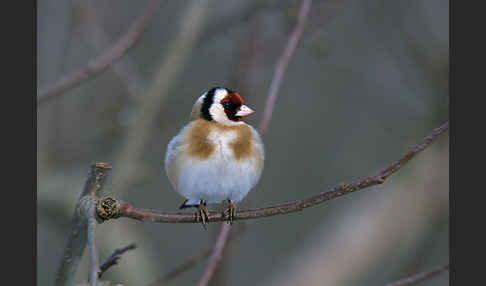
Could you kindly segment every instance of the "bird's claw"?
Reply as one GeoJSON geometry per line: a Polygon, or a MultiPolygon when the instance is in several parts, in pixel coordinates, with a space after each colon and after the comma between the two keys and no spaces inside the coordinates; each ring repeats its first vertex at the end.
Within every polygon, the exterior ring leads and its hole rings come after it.
{"type": "Polygon", "coordinates": [[[232,225],[233,221],[233,217],[234,218],[236,213],[236,209],[233,203],[229,200],[228,199],[229,204],[227,208],[223,211],[223,216],[228,224],[232,225]]]}
{"type": "Polygon", "coordinates": [[[209,213],[206,208],[206,204],[205,203],[201,203],[198,208],[198,209],[196,213],[196,218],[197,222],[201,222],[204,229],[207,230],[206,225],[209,219],[209,213]]]}

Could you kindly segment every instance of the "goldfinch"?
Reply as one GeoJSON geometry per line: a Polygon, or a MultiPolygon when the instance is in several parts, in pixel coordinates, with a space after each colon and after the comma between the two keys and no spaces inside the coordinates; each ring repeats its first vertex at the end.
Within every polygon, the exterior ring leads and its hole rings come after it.
{"type": "Polygon", "coordinates": [[[190,122],[172,139],[168,145],[165,157],[165,170],[174,189],[186,198],[180,209],[191,207],[199,208],[196,214],[198,220],[205,226],[208,216],[206,203],[221,203],[228,200],[229,206],[222,212],[228,223],[232,223],[235,212],[236,204],[241,201],[258,182],[263,169],[264,155],[264,148],[263,143],[258,133],[254,128],[243,121],[243,117],[255,112],[245,105],[240,95],[230,89],[219,87],[215,87],[201,95],[195,103],[190,116],[190,122]]]}

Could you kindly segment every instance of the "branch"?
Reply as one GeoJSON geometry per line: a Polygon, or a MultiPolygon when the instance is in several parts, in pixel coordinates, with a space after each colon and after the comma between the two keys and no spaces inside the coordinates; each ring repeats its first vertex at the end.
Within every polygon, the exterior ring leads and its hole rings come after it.
{"type": "MultiPolygon", "coordinates": [[[[103,187],[108,172],[112,167],[106,163],[96,163],[91,165],[85,185],[74,211],[70,233],[68,237],[55,280],[55,285],[74,285],[74,277],[85,248],[89,243],[91,255],[95,251],[94,242],[94,229],[93,224],[95,216],[95,212],[94,207],[99,198],[103,196],[103,187]]],[[[92,259],[92,266],[95,264],[92,259]]]]}
{"type": "Polygon", "coordinates": [[[98,275],[97,275],[99,267],[99,262],[98,255],[96,250],[95,237],[95,231],[97,223],[93,212],[94,204],[92,204],[90,208],[89,214],[91,215],[88,220],[87,231],[88,231],[87,236],[87,242],[89,250],[90,265],[89,272],[89,281],[91,286],[97,286],[98,282],[98,275]]]}
{"type": "MultiPolygon", "coordinates": [[[[383,184],[388,177],[400,169],[413,158],[432,143],[437,140],[438,136],[448,131],[449,127],[448,121],[439,127],[433,130],[431,135],[427,136],[397,161],[380,172],[376,175],[364,178],[356,182],[339,186],[327,191],[302,200],[277,205],[253,210],[243,210],[236,213],[233,220],[242,220],[253,219],[296,212],[351,193],[377,185],[383,184]]],[[[150,210],[138,209],[125,202],[108,197],[99,201],[96,210],[101,219],[105,220],[122,217],[134,219],[141,221],[163,223],[199,223],[195,214],[187,213],[169,213],[150,210]]],[[[219,222],[225,220],[221,212],[209,212],[208,222],[219,222]]]]}
{"type": "Polygon", "coordinates": [[[191,258],[187,260],[160,278],[156,281],[149,285],[156,286],[164,285],[166,284],[187,270],[193,266],[197,264],[211,255],[212,249],[208,249],[199,255],[191,258]]]}
{"type": "Polygon", "coordinates": [[[410,285],[424,280],[439,274],[442,272],[449,270],[449,264],[443,264],[430,271],[426,272],[422,272],[399,280],[391,283],[386,284],[386,286],[401,286],[410,285]]]}
{"type": "MultiPolygon", "coordinates": [[[[190,258],[185,261],[177,266],[154,282],[149,285],[153,286],[161,286],[166,284],[181,274],[200,262],[209,257],[212,253],[212,249],[206,249],[205,251],[198,255],[190,258]]],[[[245,223],[241,223],[243,224],[239,224],[237,230],[229,235],[227,243],[229,243],[241,237],[240,235],[247,229],[245,223]]]]}
{"type": "Polygon", "coordinates": [[[232,32],[232,30],[246,23],[263,11],[272,12],[279,9],[282,9],[288,5],[287,1],[277,0],[279,1],[247,1],[248,6],[244,11],[232,14],[227,14],[222,18],[215,22],[211,24],[206,26],[202,32],[200,38],[203,43],[208,42],[212,42],[216,40],[220,37],[224,36],[232,32]]]}
{"type": "MultiPolygon", "coordinates": [[[[99,22],[100,16],[96,7],[91,7],[92,2],[88,1],[73,1],[73,7],[74,13],[78,19],[80,31],[85,42],[93,47],[96,53],[99,53],[105,50],[113,42],[102,26],[99,22]]],[[[144,93],[146,84],[129,55],[125,54],[123,57],[109,65],[107,68],[111,70],[118,78],[130,96],[131,103],[137,102],[144,93]]]]}
{"type": "Polygon", "coordinates": [[[111,267],[117,264],[119,259],[120,259],[122,254],[129,250],[135,249],[136,247],[136,243],[132,243],[120,249],[115,249],[115,251],[103,261],[99,267],[98,276],[100,279],[102,275],[111,267]]]}
{"type": "Polygon", "coordinates": [[[224,248],[231,228],[230,224],[223,223],[219,234],[211,255],[209,263],[203,275],[199,281],[197,285],[202,286],[208,285],[210,280],[212,276],[215,271],[218,264],[222,258],[224,248]]]}
{"type": "Polygon", "coordinates": [[[306,20],[310,11],[312,0],[302,0],[300,9],[296,25],[286,45],[283,53],[279,59],[270,85],[269,92],[265,106],[262,120],[258,128],[262,134],[267,128],[272,116],[273,110],[277,97],[278,91],[280,87],[282,79],[288,64],[294,52],[298,42],[302,34],[306,20]]]}
{"type": "Polygon", "coordinates": [[[87,66],[63,76],[53,82],[49,83],[43,88],[40,89],[38,93],[38,102],[40,104],[53,97],[60,94],[66,90],[75,86],[105,70],[109,65],[125,54],[127,50],[133,46],[138,41],[142,34],[151,23],[153,18],[161,4],[161,0],[149,0],[149,3],[142,13],[130,27],[126,34],[115,43],[113,47],[106,51],[102,54],[88,62],[87,66]]]}

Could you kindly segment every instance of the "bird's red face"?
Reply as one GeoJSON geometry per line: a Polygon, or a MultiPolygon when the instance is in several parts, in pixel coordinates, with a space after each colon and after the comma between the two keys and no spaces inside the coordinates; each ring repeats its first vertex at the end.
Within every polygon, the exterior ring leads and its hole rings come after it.
{"type": "Polygon", "coordinates": [[[242,117],[250,114],[255,112],[245,105],[243,100],[238,93],[233,92],[228,94],[219,102],[223,107],[228,119],[238,122],[243,120],[242,117]]]}

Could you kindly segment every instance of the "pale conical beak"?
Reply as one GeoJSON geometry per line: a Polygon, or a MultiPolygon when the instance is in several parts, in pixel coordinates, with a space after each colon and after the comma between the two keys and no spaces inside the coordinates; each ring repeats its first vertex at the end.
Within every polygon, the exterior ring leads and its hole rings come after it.
{"type": "Polygon", "coordinates": [[[236,114],[236,116],[246,116],[253,113],[255,111],[251,109],[248,106],[244,105],[242,105],[239,110],[236,114]]]}

